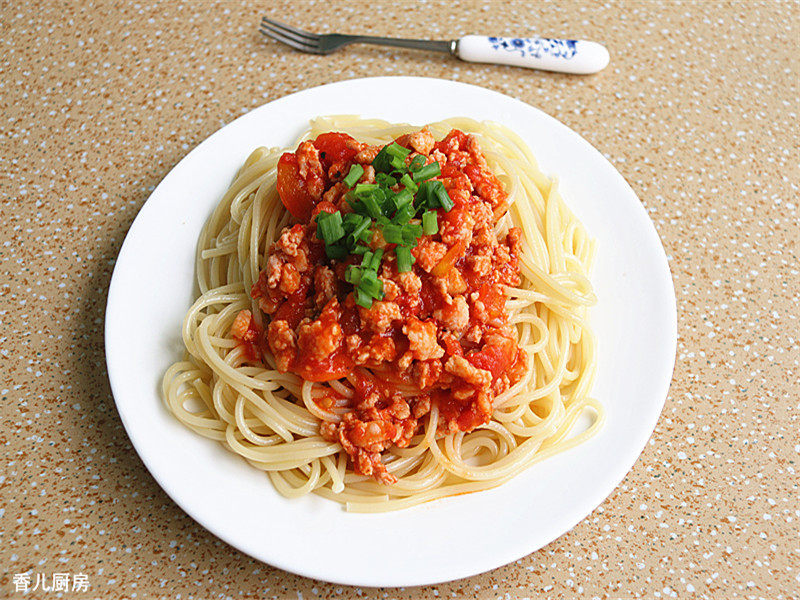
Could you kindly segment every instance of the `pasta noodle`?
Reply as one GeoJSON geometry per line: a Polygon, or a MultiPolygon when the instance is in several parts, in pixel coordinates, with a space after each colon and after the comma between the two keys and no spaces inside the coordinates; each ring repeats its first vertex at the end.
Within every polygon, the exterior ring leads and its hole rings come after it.
{"type": "MultiPolygon", "coordinates": [[[[260,327],[265,323],[257,302],[248,293],[266,264],[267,250],[291,219],[276,191],[276,167],[283,150],[260,148],[251,153],[201,232],[196,255],[197,298],[184,319],[182,334],[187,354],[167,370],[163,380],[163,397],[170,412],[186,426],[203,436],[221,443],[267,474],[277,490],[287,498],[312,493],[343,503],[349,511],[372,512],[400,509],[443,497],[488,489],[507,481],[536,462],[578,445],[599,431],[604,419],[604,408],[590,396],[596,369],[596,345],[586,314],[596,300],[588,276],[596,249],[593,241],[560,197],[556,181],[542,174],[530,150],[518,135],[501,125],[455,117],[428,126],[438,140],[454,127],[477,136],[489,165],[509,193],[510,209],[494,228],[499,239],[513,226],[522,228],[521,285],[507,290],[509,319],[528,358],[524,377],[496,398],[491,421],[468,433],[437,434],[438,408],[434,403],[408,448],[390,448],[383,453],[384,464],[398,482],[388,486],[352,471],[342,446],[319,436],[319,422],[340,420],[353,393],[348,378],[322,383],[307,382],[291,372],[280,373],[269,354],[260,367],[248,362],[241,346],[229,334],[238,312],[250,309],[260,327]],[[327,409],[314,402],[325,394],[330,387],[340,399],[327,409]],[[592,417],[589,428],[576,434],[572,429],[582,413],[592,417]]],[[[363,142],[382,145],[419,128],[348,116],[314,118],[304,140],[328,131],[344,132],[363,142]]]]}

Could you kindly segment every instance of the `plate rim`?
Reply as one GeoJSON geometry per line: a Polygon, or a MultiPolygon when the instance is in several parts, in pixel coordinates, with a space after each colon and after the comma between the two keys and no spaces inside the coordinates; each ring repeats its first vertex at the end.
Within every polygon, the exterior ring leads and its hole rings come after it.
{"type": "Polygon", "coordinates": [[[164,492],[193,520],[220,539],[259,561],[302,576],[338,584],[371,587],[428,585],[450,581],[484,573],[510,563],[539,550],[565,534],[590,515],[617,487],[638,461],[660,418],[672,382],[677,352],[677,304],[673,279],[663,244],[656,228],[645,208],[630,185],[609,160],[578,133],[540,109],[508,95],[477,85],[432,77],[382,76],[349,79],[304,89],[272,100],[253,109],[220,127],[174,164],[140,208],[125,237],[116,260],[108,289],[104,326],[104,347],[108,377],[113,398],[127,435],[142,462],[164,492]],[[663,298],[669,300],[665,335],[672,360],[664,364],[654,387],[660,400],[656,408],[654,404],[647,420],[647,426],[636,432],[635,446],[639,448],[632,460],[617,461],[613,485],[602,486],[604,490],[588,512],[571,521],[568,526],[542,543],[531,544],[517,543],[514,550],[496,555],[480,567],[450,568],[444,577],[400,578],[389,581],[379,581],[366,577],[339,577],[335,574],[322,573],[313,567],[284,560],[274,554],[267,559],[234,539],[214,523],[207,522],[190,509],[169,483],[160,476],[158,467],[151,461],[151,457],[140,446],[143,441],[132,427],[119,399],[122,395],[115,382],[117,370],[112,354],[115,344],[109,342],[113,327],[114,308],[119,286],[119,265],[138,228],[154,205],[151,201],[176,170],[209,147],[228,128],[235,123],[252,118],[254,113],[277,103],[287,103],[303,95],[318,93],[337,88],[367,84],[377,85],[386,80],[421,85],[440,85],[462,87],[521,105],[525,110],[536,111],[541,118],[563,131],[600,158],[635,200],[639,220],[646,224],[650,241],[655,243],[661,268],[657,276],[671,293],[663,298]]]}

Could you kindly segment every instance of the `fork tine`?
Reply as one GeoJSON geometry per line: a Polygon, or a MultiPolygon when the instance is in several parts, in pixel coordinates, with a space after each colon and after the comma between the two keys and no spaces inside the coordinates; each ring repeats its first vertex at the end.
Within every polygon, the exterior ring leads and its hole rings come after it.
{"type": "Polygon", "coordinates": [[[267,24],[271,25],[273,29],[277,29],[287,33],[291,33],[308,39],[312,41],[317,41],[320,37],[320,35],[296,28],[289,26],[273,20],[266,17],[262,17],[262,25],[267,24]]]}
{"type": "Polygon", "coordinates": [[[298,43],[318,49],[319,47],[319,40],[305,38],[290,32],[282,30],[262,21],[261,28],[272,32],[275,34],[294,41],[298,43]]]}
{"type": "Polygon", "coordinates": [[[319,48],[313,45],[308,45],[294,40],[274,31],[261,28],[258,31],[265,36],[273,40],[287,45],[297,50],[309,53],[319,53],[319,48]]]}

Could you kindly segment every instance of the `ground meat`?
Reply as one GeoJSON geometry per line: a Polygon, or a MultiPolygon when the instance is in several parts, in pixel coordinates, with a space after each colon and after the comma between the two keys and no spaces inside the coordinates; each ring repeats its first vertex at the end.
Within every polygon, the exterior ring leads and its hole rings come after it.
{"type": "Polygon", "coordinates": [[[299,289],[300,283],[300,274],[297,269],[293,264],[287,263],[282,266],[282,268],[279,289],[286,294],[293,294],[299,289]]]}
{"type": "Polygon", "coordinates": [[[414,381],[420,389],[424,389],[433,386],[442,374],[442,365],[440,360],[428,360],[426,361],[418,361],[414,363],[413,372],[414,381]]]}
{"type": "Polygon", "coordinates": [[[297,330],[297,345],[305,358],[318,361],[328,358],[341,344],[343,340],[343,332],[338,320],[339,306],[337,298],[333,298],[325,307],[318,319],[306,322],[301,322],[297,330]]]}
{"type": "Polygon", "coordinates": [[[380,276],[379,279],[383,283],[384,295],[384,300],[389,301],[393,301],[397,298],[401,291],[400,287],[394,280],[389,277],[385,276],[380,276]]]}
{"type": "Polygon", "coordinates": [[[463,332],[467,327],[469,323],[469,308],[466,299],[462,296],[457,296],[452,299],[452,303],[434,311],[433,316],[452,332],[463,332]]]}
{"type": "Polygon", "coordinates": [[[473,229],[475,225],[475,221],[472,215],[468,212],[460,210],[459,219],[442,219],[440,233],[442,242],[448,246],[452,246],[461,241],[465,241],[467,245],[471,242],[473,235],[473,229]]]}
{"type": "Polygon", "coordinates": [[[412,415],[415,419],[419,419],[430,412],[431,404],[431,399],[429,394],[419,394],[412,405],[412,415]]]}
{"type": "Polygon", "coordinates": [[[435,140],[432,134],[428,128],[424,128],[418,132],[408,135],[408,144],[417,152],[423,155],[428,155],[433,149],[435,142],[435,140]]]}
{"type": "Polygon", "coordinates": [[[296,153],[299,175],[305,180],[306,188],[312,197],[316,199],[321,199],[324,190],[325,180],[325,172],[320,160],[320,153],[311,142],[301,142],[296,153]]]}
{"type": "Polygon", "coordinates": [[[421,292],[422,284],[420,277],[416,274],[412,272],[399,273],[396,278],[404,292],[410,295],[417,295],[421,292]]]}
{"type": "Polygon", "coordinates": [[[277,369],[282,372],[286,372],[296,356],[297,346],[295,333],[289,326],[286,320],[274,320],[268,325],[267,338],[269,347],[275,359],[277,369]]]}
{"type": "Polygon", "coordinates": [[[467,258],[467,264],[478,277],[487,277],[492,269],[493,249],[489,246],[480,246],[474,251],[472,255],[467,258]]]}
{"type": "Polygon", "coordinates": [[[371,164],[374,159],[380,151],[381,148],[378,146],[371,146],[367,145],[354,156],[354,162],[364,165],[371,164]]]}
{"type": "Polygon", "coordinates": [[[417,263],[424,271],[429,272],[438,264],[447,252],[448,249],[446,245],[440,242],[436,242],[429,238],[423,238],[412,252],[417,259],[417,263]]]}
{"type": "Polygon", "coordinates": [[[244,341],[254,341],[255,339],[254,330],[250,327],[253,322],[253,317],[251,311],[247,310],[243,310],[238,313],[231,326],[230,331],[232,336],[237,339],[244,341]]]}
{"type": "Polygon", "coordinates": [[[393,361],[397,353],[395,344],[392,338],[375,335],[366,343],[360,342],[357,346],[357,351],[350,350],[353,356],[356,364],[362,365],[369,364],[378,364],[393,361]]]}
{"type": "Polygon", "coordinates": [[[339,205],[342,197],[348,188],[340,182],[330,188],[322,195],[323,201],[331,203],[335,208],[339,205]]]}
{"type": "Polygon", "coordinates": [[[362,325],[373,332],[382,333],[386,332],[394,321],[402,320],[403,316],[398,305],[394,302],[380,301],[375,301],[369,309],[358,307],[362,325]]]}
{"type": "Polygon", "coordinates": [[[475,367],[466,359],[460,356],[450,356],[445,364],[445,370],[469,383],[482,387],[486,387],[491,383],[492,379],[491,372],[475,367]]]}
{"type": "Polygon", "coordinates": [[[314,285],[316,293],[315,300],[316,306],[321,309],[336,295],[337,290],[336,277],[332,269],[326,266],[317,266],[314,271],[314,285]]]}
{"type": "Polygon", "coordinates": [[[410,343],[410,350],[416,360],[425,360],[441,358],[444,354],[444,349],[439,346],[436,339],[437,335],[437,327],[435,322],[431,321],[423,322],[414,317],[410,317],[403,327],[403,331],[407,336],[410,343]]]}
{"type": "Polygon", "coordinates": [[[483,334],[483,329],[480,325],[476,324],[469,329],[465,335],[464,338],[471,343],[476,344],[480,342],[482,338],[483,334]]]}

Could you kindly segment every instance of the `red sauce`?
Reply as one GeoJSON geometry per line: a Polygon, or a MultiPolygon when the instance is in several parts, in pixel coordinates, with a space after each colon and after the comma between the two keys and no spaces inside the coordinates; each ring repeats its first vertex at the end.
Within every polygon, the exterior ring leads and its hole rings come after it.
{"type": "MultiPolygon", "coordinates": [[[[349,211],[338,184],[356,162],[365,167],[362,182],[372,183],[370,162],[378,150],[341,133],[326,133],[282,156],[278,165],[278,194],[297,223],[286,228],[269,250],[268,264],[251,291],[265,316],[267,329],[254,340],[241,339],[251,353],[270,352],[279,370],[292,372],[311,382],[347,378],[355,385],[350,411],[340,424],[322,424],[322,437],[340,442],[352,458],[357,471],[389,484],[393,481],[380,460],[380,452],[393,445],[402,447],[415,433],[433,403],[438,405],[441,432],[469,431],[491,419],[492,399],[522,377],[526,359],[507,323],[505,286],[519,284],[519,231],[512,230],[506,239],[498,240],[492,229],[507,207],[507,196],[499,180],[489,169],[475,139],[455,129],[438,142],[425,130],[397,138],[400,144],[412,150],[409,161],[418,153],[441,164],[440,178],[456,206],[447,213],[439,209],[439,233],[425,237],[413,251],[416,261],[411,273],[397,274],[391,245],[387,247],[379,274],[387,296],[368,310],[355,306],[351,285],[344,280],[345,266],[354,259],[328,260],[316,235],[315,215],[321,212],[349,211]]],[[[235,336],[244,331],[241,320],[235,336]]]]}

